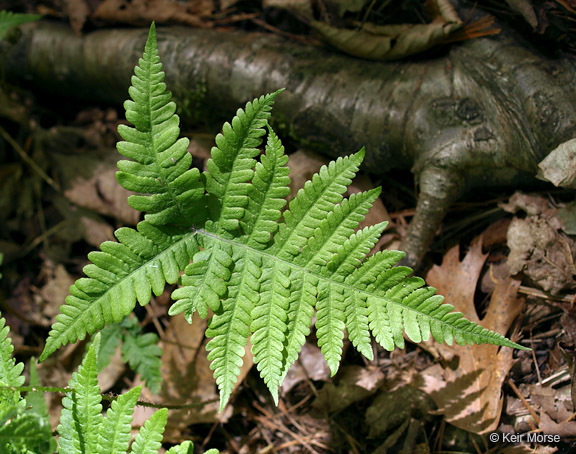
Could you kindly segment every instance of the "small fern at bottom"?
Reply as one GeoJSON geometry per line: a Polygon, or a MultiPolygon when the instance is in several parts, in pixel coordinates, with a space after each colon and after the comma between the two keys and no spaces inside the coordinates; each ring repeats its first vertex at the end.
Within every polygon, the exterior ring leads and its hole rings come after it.
{"type": "Polygon", "coordinates": [[[159,393],[161,383],[162,349],[158,344],[159,338],[155,333],[143,333],[142,328],[135,317],[127,317],[122,322],[109,325],[101,331],[101,345],[98,360],[98,370],[102,370],[109,362],[117,347],[121,346],[122,359],[136,373],[140,375],[148,389],[153,393],[159,393]]]}
{"type": "MultiPolygon", "coordinates": [[[[162,446],[162,436],[167,422],[168,410],[164,408],[155,412],[138,432],[130,446],[132,432],[131,421],[141,390],[140,386],[133,388],[113,401],[105,416],[102,415],[101,396],[97,378],[101,337],[100,332],[94,338],[77,371],[73,375],[62,402],[63,406],[58,427],[58,444],[60,454],[158,454],[162,446]]],[[[58,446],[56,440],[52,437],[49,420],[41,387],[37,386],[37,375],[32,361],[30,387],[23,387],[25,379],[22,373],[24,365],[15,361],[12,355],[13,349],[5,319],[0,317],[0,454],[53,454],[58,446]],[[25,398],[21,395],[21,389],[29,392],[25,398]]],[[[193,454],[193,442],[186,441],[169,449],[166,454],[193,454]]],[[[212,449],[204,454],[218,454],[218,450],[212,449]]]]}

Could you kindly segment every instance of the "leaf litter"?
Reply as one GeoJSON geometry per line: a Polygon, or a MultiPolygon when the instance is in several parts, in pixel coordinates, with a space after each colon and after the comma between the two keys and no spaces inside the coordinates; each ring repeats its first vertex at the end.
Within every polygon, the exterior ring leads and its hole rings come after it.
{"type": "MultiPolygon", "coordinates": [[[[428,342],[422,346],[441,362],[423,371],[424,390],[431,395],[447,421],[460,428],[470,432],[483,434],[494,431],[498,425],[503,403],[501,392],[502,386],[513,364],[513,350],[500,348],[494,345],[466,346],[451,346],[428,342]]],[[[500,281],[496,285],[483,319],[478,316],[474,300],[475,289],[487,255],[482,252],[482,238],[475,239],[463,260],[459,259],[460,247],[455,246],[449,250],[440,266],[434,266],[427,274],[427,282],[438,290],[455,309],[482,326],[500,333],[507,333],[524,307],[524,298],[517,294],[520,282],[511,278],[500,281]]]]}

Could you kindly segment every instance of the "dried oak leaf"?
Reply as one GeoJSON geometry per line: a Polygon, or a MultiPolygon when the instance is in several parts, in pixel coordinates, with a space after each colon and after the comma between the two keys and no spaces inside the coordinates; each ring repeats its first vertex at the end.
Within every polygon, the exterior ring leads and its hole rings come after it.
{"type": "MultiPolygon", "coordinates": [[[[455,426],[468,431],[481,434],[496,430],[502,408],[501,386],[513,364],[513,349],[489,345],[451,346],[429,342],[420,344],[441,360],[442,366],[438,364],[423,371],[423,390],[430,394],[448,422],[455,426]]],[[[508,331],[513,322],[523,309],[525,299],[518,297],[517,292],[520,282],[509,278],[501,281],[496,285],[484,318],[480,321],[474,303],[474,295],[478,280],[487,255],[483,254],[481,238],[476,238],[463,260],[459,261],[459,247],[455,246],[446,253],[441,266],[434,266],[427,275],[428,284],[437,288],[439,293],[445,295],[447,302],[451,304],[468,319],[488,329],[504,334],[508,331]]]]}

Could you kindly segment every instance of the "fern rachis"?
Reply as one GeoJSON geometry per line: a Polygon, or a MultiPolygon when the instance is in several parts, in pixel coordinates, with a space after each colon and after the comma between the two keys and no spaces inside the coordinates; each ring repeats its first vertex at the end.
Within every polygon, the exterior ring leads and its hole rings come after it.
{"type": "Polygon", "coordinates": [[[250,101],[219,134],[205,173],[192,168],[186,139],[179,139],[178,118],[164,83],[152,25],[143,57],[136,68],[125,111],[134,128],[125,126],[118,129],[125,141],[118,144],[118,150],[132,161],[119,161],[118,183],[141,194],[128,198],[132,207],[147,213],[136,229],[122,228],[115,233],[119,243],[104,242],[100,251],[89,255],[93,263],[84,269],[88,277],[76,282],[54,325],[41,358],[45,358],[61,346],[74,341],[128,315],[137,301],[143,305],[167,283],[181,282],[174,292],[170,316],[183,312],[189,321],[196,310],[202,318],[213,312],[207,329],[209,357],[221,395],[221,409],[229,398],[238,375],[246,342],[250,338],[257,368],[276,400],[278,387],[301,349],[315,310],[318,341],[333,374],[339,369],[345,327],[354,346],[368,358],[372,358],[370,334],[387,350],[405,346],[403,332],[416,343],[433,336],[439,341],[463,343],[487,343],[522,348],[504,337],[465,320],[418,278],[409,277],[411,269],[392,266],[404,255],[397,251],[383,251],[366,258],[386,224],[355,230],[378,195],[379,189],[357,194],[346,199],[342,196],[363,161],[364,150],[326,165],[299,192],[284,211],[289,181],[284,149],[268,122],[277,92],[250,101]],[[258,149],[267,129],[269,134],[263,156],[258,149]]]}

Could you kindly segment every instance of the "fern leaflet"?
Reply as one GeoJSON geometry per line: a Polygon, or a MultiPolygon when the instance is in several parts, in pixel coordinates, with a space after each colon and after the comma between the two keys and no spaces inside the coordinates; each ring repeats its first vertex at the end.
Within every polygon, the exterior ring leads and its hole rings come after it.
{"type": "Polygon", "coordinates": [[[127,117],[135,128],[122,128],[119,151],[133,161],[120,161],[118,180],[124,187],[141,193],[129,199],[132,206],[147,213],[137,230],[123,228],[115,233],[120,243],[104,242],[100,252],[89,254],[93,264],[84,269],[88,277],[76,282],[51,332],[41,360],[60,347],[127,315],[137,302],[146,305],[152,292],[161,293],[165,282],[175,283],[181,270],[180,287],[174,291],[170,316],[182,312],[190,322],[196,310],[202,318],[212,314],[207,332],[209,357],[221,395],[221,409],[226,405],[237,379],[247,341],[250,337],[256,365],[276,401],[278,387],[301,350],[315,311],[318,342],[333,374],[340,364],[345,328],[353,345],[368,358],[372,358],[371,334],[387,350],[404,347],[404,334],[415,343],[431,336],[443,343],[489,343],[516,348],[524,348],[497,334],[466,320],[420,279],[411,277],[411,268],[393,266],[404,254],[398,251],[385,251],[366,257],[385,227],[384,223],[354,232],[379,194],[377,189],[342,198],[364,159],[364,151],[337,160],[320,169],[283,211],[289,180],[283,146],[268,122],[277,92],[250,101],[218,134],[205,173],[191,168],[186,139],[178,139],[178,119],[164,84],[152,25],[143,57],[136,69],[130,94],[133,100],[126,103],[127,117]],[[264,155],[259,156],[266,129],[269,133],[264,155]]]}

